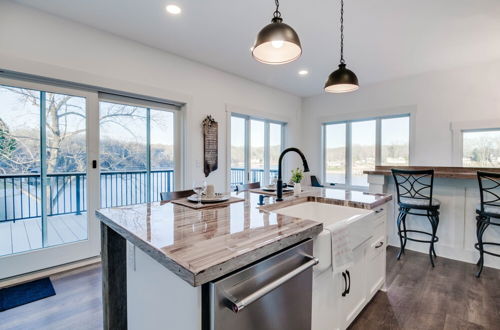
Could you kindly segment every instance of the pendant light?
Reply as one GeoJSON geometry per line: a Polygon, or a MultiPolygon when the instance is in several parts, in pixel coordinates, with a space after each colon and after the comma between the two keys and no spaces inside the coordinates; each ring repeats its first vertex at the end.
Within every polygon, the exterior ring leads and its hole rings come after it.
{"type": "Polygon", "coordinates": [[[346,66],[343,54],[344,31],[343,20],[344,7],[344,2],[345,1],[341,0],[341,20],[340,18],[341,26],[341,56],[340,61],[339,68],[330,74],[326,83],[325,82],[324,91],[332,93],[342,93],[354,91],[359,88],[358,81],[357,77],[354,72],[346,68],[346,66]]]}
{"type": "Polygon", "coordinates": [[[258,34],[252,50],[252,56],[258,61],[267,64],[275,65],[289,63],[299,58],[302,52],[300,41],[298,36],[294,29],[288,25],[284,23],[279,10],[279,0],[275,0],[276,8],[271,23],[264,27],[258,34]]]}

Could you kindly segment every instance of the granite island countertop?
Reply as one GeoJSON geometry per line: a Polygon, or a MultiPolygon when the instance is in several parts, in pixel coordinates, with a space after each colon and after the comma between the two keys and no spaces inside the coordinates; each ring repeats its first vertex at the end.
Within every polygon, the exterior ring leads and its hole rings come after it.
{"type": "Polygon", "coordinates": [[[273,197],[265,199],[266,206],[258,207],[259,194],[250,192],[233,193],[234,196],[243,197],[244,201],[230,204],[222,207],[197,210],[169,202],[157,202],[104,209],[96,211],[97,218],[103,223],[193,286],[198,286],[218,278],[288,247],[319,234],[322,230],[322,224],[315,221],[279,215],[265,211],[270,207],[275,208],[309,200],[371,209],[390,200],[392,195],[343,191],[345,190],[306,187],[300,197],[286,196],[284,202],[275,202],[273,197]]]}

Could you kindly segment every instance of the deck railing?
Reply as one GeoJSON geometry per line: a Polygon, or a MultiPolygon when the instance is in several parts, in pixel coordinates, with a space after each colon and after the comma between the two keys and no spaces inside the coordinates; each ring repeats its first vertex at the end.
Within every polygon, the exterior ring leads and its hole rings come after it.
{"type": "MultiPolygon", "coordinates": [[[[0,175],[0,222],[41,217],[41,178],[39,173],[31,174],[7,175],[0,175]]],[[[80,214],[86,211],[87,185],[87,178],[86,173],[56,173],[47,175],[47,215],[51,216],[67,214],[80,214]]],[[[147,182],[148,178],[147,171],[141,170],[137,171],[105,171],[100,174],[100,192],[101,208],[143,203],[148,200],[147,182]]],[[[174,190],[174,171],[169,168],[164,170],[152,170],[150,176],[151,183],[149,192],[151,201],[159,201],[161,192],[174,190]]],[[[244,184],[245,168],[231,168],[231,185],[244,184]]],[[[249,182],[263,182],[264,169],[251,169],[249,182]]],[[[272,176],[277,175],[277,170],[273,169],[269,171],[272,176]]]]}
{"type": "MultiPolygon", "coordinates": [[[[243,168],[231,168],[231,185],[240,185],[244,183],[245,173],[245,169],[243,168]]],[[[251,169],[250,172],[250,177],[249,182],[262,182],[263,180],[264,173],[264,169],[251,169]]],[[[270,171],[271,176],[277,176],[278,172],[278,170],[274,169],[270,169],[269,173],[270,171]]]]}
{"type": "MultiPolygon", "coordinates": [[[[0,222],[41,217],[41,179],[40,174],[21,174],[17,175],[0,175],[0,222]]],[[[47,175],[47,216],[70,214],[79,214],[86,211],[86,194],[87,180],[86,173],[58,173],[47,175]]],[[[101,207],[109,207],[143,203],[147,201],[147,182],[148,178],[146,170],[138,171],[109,171],[101,172],[100,181],[100,188],[101,207]]],[[[150,176],[150,201],[158,201],[160,192],[173,190],[174,184],[174,170],[152,170],[150,176]]]]}

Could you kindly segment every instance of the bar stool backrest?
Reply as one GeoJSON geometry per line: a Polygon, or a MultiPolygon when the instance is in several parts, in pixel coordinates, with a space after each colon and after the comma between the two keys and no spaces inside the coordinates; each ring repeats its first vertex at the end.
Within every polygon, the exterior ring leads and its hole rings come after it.
{"type": "Polygon", "coordinates": [[[432,206],[433,188],[434,170],[405,170],[391,169],[396,186],[397,194],[397,199],[398,205],[401,201],[401,198],[415,199],[422,203],[423,202],[428,201],[430,207],[432,206]]]}
{"type": "Polygon", "coordinates": [[[252,182],[254,183],[249,183],[241,185],[237,185],[235,188],[235,191],[245,191],[251,189],[257,189],[261,187],[261,186],[260,182],[252,182]]]}
{"type": "Polygon", "coordinates": [[[195,192],[192,190],[182,190],[184,191],[165,192],[161,192],[160,195],[161,201],[168,201],[182,198],[191,196],[195,192]]]}
{"type": "Polygon", "coordinates": [[[477,174],[480,191],[481,208],[481,212],[485,212],[484,211],[485,206],[489,206],[500,207],[500,173],[493,173],[478,171],[477,174]]]}

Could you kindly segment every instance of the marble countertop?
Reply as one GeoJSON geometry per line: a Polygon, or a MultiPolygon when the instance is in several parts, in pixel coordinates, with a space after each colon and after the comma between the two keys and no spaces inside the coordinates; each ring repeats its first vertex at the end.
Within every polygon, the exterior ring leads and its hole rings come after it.
{"type": "MultiPolygon", "coordinates": [[[[314,237],[322,231],[322,224],[311,220],[295,218],[262,211],[258,206],[259,194],[248,192],[242,192],[234,196],[244,197],[246,201],[234,203],[224,207],[198,210],[168,202],[158,202],[103,209],[95,211],[99,220],[193,286],[198,286],[220,277],[306,239],[314,237]]],[[[284,202],[275,202],[273,197],[265,198],[266,207],[292,204],[314,199],[321,202],[372,209],[390,200],[392,196],[383,194],[371,194],[359,192],[347,192],[343,190],[308,187],[300,197],[287,196],[284,202]]]]}

